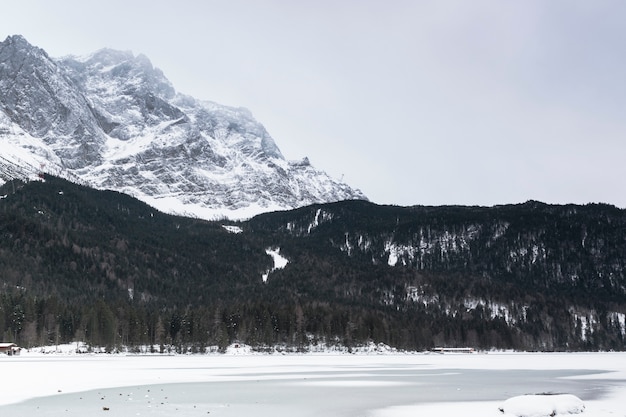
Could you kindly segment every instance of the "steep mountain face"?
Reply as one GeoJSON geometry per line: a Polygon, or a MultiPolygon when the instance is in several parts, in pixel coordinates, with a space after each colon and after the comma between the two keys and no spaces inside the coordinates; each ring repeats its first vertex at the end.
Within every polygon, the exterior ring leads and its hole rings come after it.
{"type": "Polygon", "coordinates": [[[236,341],[258,346],[284,345],[302,349],[317,342],[350,345],[381,342],[398,348],[423,349],[437,346],[558,350],[626,349],[626,211],[607,205],[555,206],[534,202],[500,207],[389,207],[361,201],[330,203],[259,215],[245,222],[209,221],[166,215],[123,193],[98,191],[50,176],[43,181],[13,182],[0,188],[0,337],[26,345],[79,339],[101,345],[167,344],[199,348],[208,344],[224,346],[236,341]]]}
{"type": "Polygon", "coordinates": [[[113,189],[130,194],[166,212],[209,218],[218,217],[248,217],[259,212],[293,208],[315,203],[366,198],[362,193],[312,167],[306,158],[297,162],[287,161],[265,128],[246,109],[228,107],[178,94],[160,70],[156,69],[145,56],[105,49],[86,57],[69,57],[54,59],[19,36],[13,36],[0,43],[0,139],[3,148],[0,169],[4,180],[32,178],[39,171],[49,172],[102,189],[113,189]]]}
{"type": "Polygon", "coordinates": [[[41,140],[43,153],[50,152],[59,157],[68,168],[78,168],[101,162],[99,155],[102,151],[105,138],[100,129],[98,123],[90,109],[87,100],[71,81],[62,75],[59,67],[44,51],[31,45],[21,36],[8,37],[0,46],[0,94],[4,119],[8,119],[31,136],[41,140]]]}

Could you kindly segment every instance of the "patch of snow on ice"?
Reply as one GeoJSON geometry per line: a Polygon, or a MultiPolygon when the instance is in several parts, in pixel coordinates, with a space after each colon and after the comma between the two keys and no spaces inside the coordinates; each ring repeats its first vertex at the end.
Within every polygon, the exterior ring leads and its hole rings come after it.
{"type": "Polygon", "coordinates": [[[558,395],[526,395],[513,397],[505,401],[499,408],[503,412],[505,416],[530,417],[548,417],[582,413],[585,408],[584,402],[572,394],[560,394],[558,395]]]}

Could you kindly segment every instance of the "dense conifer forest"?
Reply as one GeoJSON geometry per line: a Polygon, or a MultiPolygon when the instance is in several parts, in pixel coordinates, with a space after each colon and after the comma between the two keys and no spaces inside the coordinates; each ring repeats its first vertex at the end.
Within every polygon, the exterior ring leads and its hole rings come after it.
{"type": "Polygon", "coordinates": [[[523,204],[491,207],[407,207],[381,206],[363,201],[347,201],[261,215],[244,222],[208,221],[165,215],[135,199],[113,191],[98,191],[49,176],[43,182],[7,182],[0,192],[0,338],[28,347],[81,340],[111,350],[122,347],[200,352],[211,346],[222,349],[234,342],[249,344],[260,350],[279,347],[304,351],[314,344],[357,346],[370,342],[387,344],[399,349],[420,350],[437,346],[542,350],[623,350],[626,333],[626,211],[603,204],[554,206],[532,201],[523,204]],[[289,262],[284,268],[276,268],[268,250],[276,251],[289,262]]]}

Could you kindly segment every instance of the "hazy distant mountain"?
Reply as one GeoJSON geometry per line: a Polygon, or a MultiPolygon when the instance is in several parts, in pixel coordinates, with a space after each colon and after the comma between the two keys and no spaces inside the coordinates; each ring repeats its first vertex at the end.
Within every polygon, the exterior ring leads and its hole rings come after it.
{"type": "Polygon", "coordinates": [[[30,44],[21,36],[9,36],[0,46],[0,177],[5,180],[13,178],[27,179],[37,176],[41,170],[102,189],[112,189],[130,194],[166,212],[209,218],[218,216],[247,217],[260,212],[293,208],[315,203],[352,199],[366,199],[362,193],[314,168],[306,158],[297,162],[287,161],[265,128],[246,109],[229,107],[178,94],[160,70],[155,69],[146,56],[106,49],[85,57],[50,58],[45,51],[30,44]]]}

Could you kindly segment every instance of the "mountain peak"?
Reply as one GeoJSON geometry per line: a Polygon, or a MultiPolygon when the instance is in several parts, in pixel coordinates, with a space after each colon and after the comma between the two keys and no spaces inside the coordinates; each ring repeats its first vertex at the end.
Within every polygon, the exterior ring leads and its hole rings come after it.
{"type": "Polygon", "coordinates": [[[4,42],[0,42],[0,59],[5,61],[8,56],[34,55],[33,54],[41,59],[49,60],[50,59],[47,53],[42,49],[33,45],[26,40],[26,38],[21,35],[11,35],[6,38],[4,42]]]}
{"type": "Polygon", "coordinates": [[[71,80],[64,75],[56,61],[52,60],[45,51],[32,45],[19,35],[10,37],[0,45],[0,108],[14,124],[33,137],[42,140],[47,147],[46,152],[51,151],[64,161],[66,167],[84,167],[100,161],[99,151],[105,140],[84,96],[71,80]]]}
{"type": "Polygon", "coordinates": [[[21,35],[9,35],[2,43],[9,46],[29,47],[33,46],[21,35]]]}
{"type": "Polygon", "coordinates": [[[130,61],[134,59],[134,55],[131,50],[123,51],[107,48],[103,48],[93,53],[82,57],[70,57],[79,61],[86,62],[92,62],[94,61],[106,66],[118,65],[119,64],[126,61],[130,61]]]}
{"type": "Polygon", "coordinates": [[[17,54],[26,54],[35,51],[37,51],[47,58],[47,54],[41,49],[34,46],[27,41],[23,36],[19,35],[10,35],[2,42],[0,42],[0,55],[4,61],[7,57],[14,56],[17,54]]]}
{"type": "Polygon", "coordinates": [[[17,45],[11,50],[33,48],[23,37],[15,36],[0,44],[0,110],[7,116],[2,119],[12,128],[0,129],[0,140],[10,141],[24,151],[43,156],[50,162],[45,169],[67,178],[78,178],[84,183],[100,189],[114,189],[134,196],[166,212],[205,218],[226,217],[236,218],[247,217],[262,212],[346,199],[365,199],[363,194],[306,163],[294,164],[286,161],[272,137],[247,109],[230,107],[178,94],[165,76],[145,55],[105,48],[85,57],[68,56],[61,59],[52,59],[45,55],[22,60],[3,50],[9,45],[17,45]]]}

